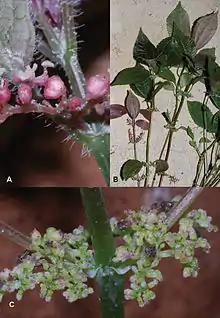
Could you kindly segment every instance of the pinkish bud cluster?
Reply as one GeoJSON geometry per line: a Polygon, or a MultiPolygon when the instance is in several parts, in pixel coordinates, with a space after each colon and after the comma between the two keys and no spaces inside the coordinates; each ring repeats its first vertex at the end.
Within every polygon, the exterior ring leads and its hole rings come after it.
{"type": "Polygon", "coordinates": [[[4,81],[4,83],[2,87],[0,87],[0,104],[1,106],[7,103],[8,103],[11,98],[11,93],[8,87],[9,82],[6,78],[4,81]]]}
{"type": "Polygon", "coordinates": [[[88,101],[89,100],[97,100],[102,99],[109,94],[110,84],[110,80],[108,76],[104,75],[97,75],[92,77],[87,81],[87,92],[86,92],[88,101]]]}
{"type": "Polygon", "coordinates": [[[44,92],[44,97],[47,99],[58,99],[62,97],[62,96],[66,94],[66,88],[64,83],[59,76],[53,75],[55,76],[50,77],[48,80],[45,85],[44,92]]]}
{"type": "MultiPolygon", "coordinates": [[[[41,65],[43,68],[43,72],[40,76],[36,76],[38,65],[34,63],[33,67],[27,66],[25,70],[15,70],[12,75],[13,81],[18,87],[16,98],[17,104],[21,106],[31,106],[36,105],[37,101],[32,97],[35,90],[37,94],[43,98],[41,105],[51,108],[53,107],[48,100],[57,100],[59,104],[57,108],[59,112],[66,111],[73,112],[82,110],[82,106],[84,102],[81,98],[74,96],[68,96],[65,84],[57,74],[49,77],[47,69],[52,67],[53,69],[54,65],[51,61],[44,61],[41,65]]],[[[89,105],[88,109],[94,107],[97,111],[97,105],[100,104],[102,108],[98,111],[99,115],[104,113],[103,104],[109,95],[110,81],[108,75],[97,75],[89,78],[87,82],[87,87],[86,98],[89,105]]],[[[0,106],[3,106],[8,103],[11,98],[11,92],[8,87],[9,82],[8,79],[2,79],[2,87],[0,87],[0,106]]]]}
{"type": "Polygon", "coordinates": [[[72,99],[71,97],[68,101],[68,105],[70,112],[73,112],[74,111],[82,105],[82,99],[77,97],[73,97],[72,99]]]}
{"type": "Polygon", "coordinates": [[[32,99],[32,89],[30,85],[26,84],[21,84],[21,85],[18,89],[18,94],[17,101],[19,104],[26,105],[30,103],[32,99]]]}

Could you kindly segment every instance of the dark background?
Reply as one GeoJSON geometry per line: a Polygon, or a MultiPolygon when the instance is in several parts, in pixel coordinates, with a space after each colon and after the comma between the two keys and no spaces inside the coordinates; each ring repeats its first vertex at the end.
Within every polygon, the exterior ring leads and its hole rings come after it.
{"type": "MultiPolygon", "coordinates": [[[[57,132],[56,126],[49,120],[45,117],[40,117],[34,114],[28,115],[18,115],[11,117],[4,123],[0,127],[0,186],[5,186],[7,178],[10,175],[13,181],[13,185],[20,186],[105,186],[105,182],[93,157],[82,158],[81,153],[82,147],[78,143],[70,149],[71,144],[62,143],[66,135],[61,132],[57,132]]],[[[82,13],[78,18],[78,31],[80,44],[79,51],[79,56],[82,67],[87,77],[93,75],[100,73],[106,73],[109,67],[110,19],[110,15],[109,0],[84,0],[82,3],[82,13]]],[[[58,75],[63,76],[62,72],[58,75]]]]}
{"type": "MultiPolygon", "coordinates": [[[[165,280],[155,288],[157,298],[144,308],[139,308],[135,301],[125,301],[126,318],[146,318],[150,317],[155,318],[220,318],[219,296],[220,282],[219,270],[220,266],[220,232],[206,234],[212,247],[210,254],[198,253],[199,263],[201,267],[198,278],[183,279],[180,266],[177,260],[163,260],[160,267],[165,280]]],[[[68,232],[79,225],[86,225],[86,219],[84,214],[78,189],[65,189],[59,188],[55,189],[24,189],[10,189],[0,191],[0,218],[28,236],[35,227],[43,234],[48,227],[53,226],[68,232]]],[[[7,295],[0,307],[0,317],[5,318],[60,318],[64,317],[79,318],[98,318],[99,308],[97,293],[90,295],[87,299],[78,301],[72,304],[68,303],[59,292],[55,294],[51,302],[47,303],[39,297],[39,290],[26,292],[22,301],[16,302],[15,308],[9,308],[8,303],[16,298],[14,294],[7,295]]],[[[158,189],[150,189],[126,188],[105,188],[104,193],[108,209],[109,216],[121,217],[125,209],[138,209],[142,204],[149,205],[155,200],[155,190],[159,199],[170,199],[174,195],[185,192],[184,188],[168,189],[160,189],[158,195],[158,189]]],[[[194,207],[206,209],[213,218],[213,223],[220,227],[219,201],[220,193],[220,188],[210,188],[205,190],[195,204],[194,207]]],[[[14,267],[16,257],[24,250],[15,244],[0,236],[0,269],[14,267]]]]}

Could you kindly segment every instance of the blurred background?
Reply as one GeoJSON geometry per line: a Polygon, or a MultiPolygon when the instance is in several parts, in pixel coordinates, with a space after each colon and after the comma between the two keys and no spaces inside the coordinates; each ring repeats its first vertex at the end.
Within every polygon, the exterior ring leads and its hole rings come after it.
{"type": "MultiPolygon", "coordinates": [[[[220,233],[206,233],[211,245],[211,254],[198,253],[199,263],[201,268],[197,278],[183,279],[179,263],[174,260],[163,260],[160,267],[165,280],[155,288],[157,298],[144,308],[139,308],[135,301],[125,301],[126,318],[136,317],[141,318],[151,317],[156,318],[210,318],[220,318],[219,300],[220,278],[219,274],[220,262],[219,248],[220,244],[220,233]]],[[[86,226],[86,221],[78,188],[50,188],[44,189],[36,188],[22,189],[6,189],[0,191],[0,219],[29,236],[35,227],[43,234],[48,227],[52,226],[67,232],[81,224],[86,226]]],[[[50,304],[39,298],[39,290],[26,292],[22,301],[16,302],[14,293],[7,295],[0,306],[0,318],[60,318],[64,317],[81,318],[87,317],[94,318],[99,318],[99,306],[97,293],[90,295],[87,299],[71,304],[66,301],[60,292],[56,292],[50,304]],[[8,303],[15,300],[15,308],[9,308],[8,303]]],[[[156,201],[171,200],[173,196],[184,193],[186,188],[139,189],[135,188],[107,188],[103,189],[109,216],[121,217],[125,209],[138,209],[143,205],[148,206],[156,201]]],[[[207,188],[195,203],[193,208],[203,208],[212,216],[214,224],[220,227],[219,199],[220,193],[220,188],[207,188]]],[[[6,267],[11,268],[15,265],[16,257],[25,250],[5,238],[0,236],[0,270],[6,267]]]]}
{"type": "MultiPolygon", "coordinates": [[[[95,161],[92,156],[81,158],[82,146],[77,143],[70,149],[71,144],[62,143],[65,137],[65,133],[61,132],[57,132],[56,126],[45,118],[34,114],[29,115],[17,115],[8,119],[4,124],[0,125],[0,186],[5,186],[7,178],[10,175],[13,181],[12,186],[72,186],[105,186],[105,181],[101,174],[95,161]]],[[[79,56],[81,65],[87,77],[101,73],[106,73],[109,68],[109,49],[110,25],[109,0],[82,0],[81,10],[82,14],[77,17],[79,42],[79,56]]],[[[64,74],[60,71],[59,75],[63,78],[64,74]]],[[[7,185],[11,186],[9,182],[7,185]]]]}

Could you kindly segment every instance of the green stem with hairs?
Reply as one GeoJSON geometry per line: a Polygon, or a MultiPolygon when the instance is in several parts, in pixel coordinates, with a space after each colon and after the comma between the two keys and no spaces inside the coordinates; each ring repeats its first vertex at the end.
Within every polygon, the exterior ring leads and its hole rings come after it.
{"type": "Polygon", "coordinates": [[[189,209],[196,199],[202,192],[204,189],[205,188],[197,187],[191,187],[193,188],[189,188],[181,199],[176,204],[171,210],[166,220],[166,222],[168,226],[168,231],[189,209]]]}
{"type": "Polygon", "coordinates": [[[106,212],[105,204],[101,188],[81,188],[81,193],[83,202],[88,220],[88,226],[91,237],[96,265],[98,269],[97,280],[101,304],[101,318],[124,318],[124,278],[116,273],[111,267],[113,257],[115,253],[115,248],[113,234],[110,227],[109,218],[106,212]]]}
{"type": "Polygon", "coordinates": [[[77,138],[81,143],[85,144],[89,151],[91,151],[94,156],[105,179],[107,185],[109,186],[110,184],[110,155],[109,151],[110,147],[110,134],[108,133],[101,135],[97,135],[81,134],[77,133],[77,138]]]}
{"type": "Polygon", "coordinates": [[[77,47],[77,40],[76,36],[74,15],[75,15],[74,9],[74,5],[62,0],[61,5],[62,19],[66,41],[66,49],[64,61],[63,66],[70,82],[73,94],[82,99],[85,103],[86,93],[86,83],[84,75],[82,71],[78,60],[77,47]]]}

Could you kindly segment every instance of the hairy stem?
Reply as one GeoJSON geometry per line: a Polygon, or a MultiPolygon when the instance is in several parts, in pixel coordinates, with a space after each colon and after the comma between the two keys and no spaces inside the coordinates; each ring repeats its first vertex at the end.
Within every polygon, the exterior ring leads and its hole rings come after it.
{"type": "Polygon", "coordinates": [[[77,136],[77,140],[79,140],[79,141],[87,146],[89,151],[91,151],[95,158],[103,175],[108,186],[110,185],[110,156],[109,152],[110,142],[110,134],[106,133],[106,134],[94,136],[95,135],[83,134],[79,134],[78,132],[77,136]]]}
{"type": "Polygon", "coordinates": [[[109,223],[109,218],[106,212],[104,199],[100,188],[81,188],[81,193],[83,202],[88,220],[89,230],[90,231],[96,264],[99,269],[97,276],[97,281],[99,289],[101,304],[102,318],[124,318],[124,309],[123,302],[124,296],[123,279],[110,268],[112,259],[115,253],[115,248],[113,235],[109,223]]]}
{"type": "Polygon", "coordinates": [[[7,238],[11,240],[15,243],[25,248],[26,249],[30,249],[31,243],[31,238],[30,238],[19,231],[10,226],[4,222],[2,221],[0,221],[0,234],[7,238]]]}
{"type": "Polygon", "coordinates": [[[77,41],[75,28],[74,14],[75,16],[74,8],[73,4],[67,2],[62,0],[61,3],[62,20],[64,28],[65,35],[66,41],[66,46],[65,59],[64,68],[69,79],[74,96],[80,97],[84,102],[86,97],[86,83],[84,75],[82,71],[78,60],[77,49],[77,41]]]}
{"type": "Polygon", "coordinates": [[[168,217],[167,216],[166,222],[168,226],[168,230],[177,222],[190,207],[194,202],[199,195],[201,194],[204,189],[205,188],[195,187],[191,187],[193,188],[189,188],[184,195],[180,200],[171,210],[168,217]]]}

